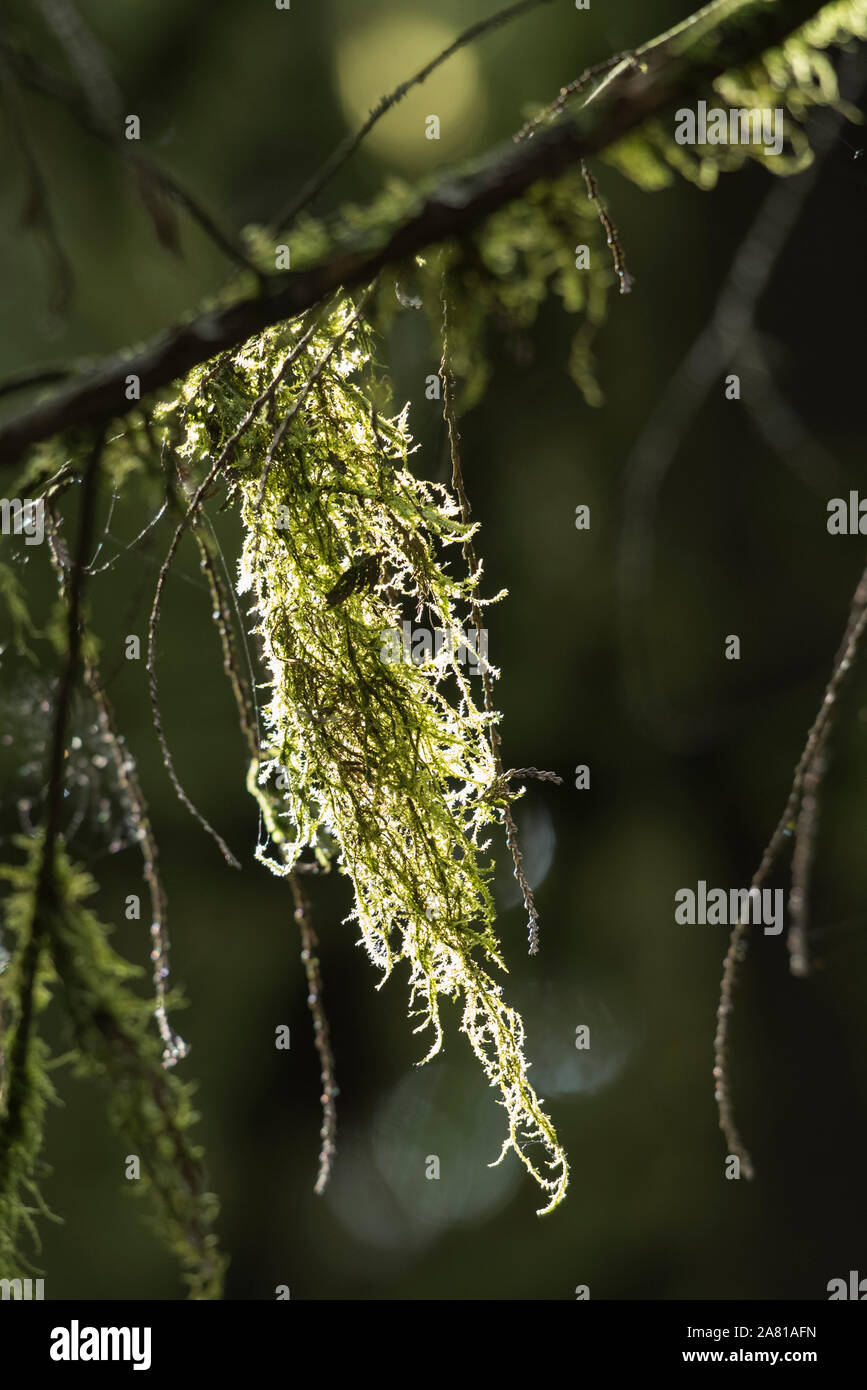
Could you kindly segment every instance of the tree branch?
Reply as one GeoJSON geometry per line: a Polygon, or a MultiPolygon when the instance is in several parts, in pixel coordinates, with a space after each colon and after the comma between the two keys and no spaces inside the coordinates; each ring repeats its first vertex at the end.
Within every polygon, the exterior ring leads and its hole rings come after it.
{"type": "Polygon", "coordinates": [[[499,148],[469,171],[448,175],[426,197],[418,211],[391,229],[378,246],[357,243],[303,272],[267,277],[262,294],[205,312],[166,331],[136,351],[115,354],[44,401],[0,425],[0,464],[16,462],[28,447],[71,425],[103,421],[126,413],[125,381],[128,375],[138,376],[142,395],[161,388],[219,352],[236,346],[272,324],[298,315],[338,288],[369,283],[382,268],[405,260],[430,245],[464,233],[521,195],[537,181],[555,177],[580,159],[603,150],[654,115],[702,90],[723,72],[743,65],[780,42],[823,7],[823,0],[716,0],[617,64],[578,111],[538,133],[532,140],[499,148]]]}

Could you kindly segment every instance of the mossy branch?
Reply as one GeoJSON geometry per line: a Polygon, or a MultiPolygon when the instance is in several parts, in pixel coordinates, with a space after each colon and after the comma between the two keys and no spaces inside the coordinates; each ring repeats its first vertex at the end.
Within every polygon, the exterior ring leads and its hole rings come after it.
{"type": "Polygon", "coordinates": [[[237,346],[271,326],[301,314],[336,291],[370,283],[384,267],[399,264],[429,246],[470,231],[497,210],[520,198],[535,183],[553,178],[582,159],[606,149],[656,115],[700,91],[721,74],[750,62],[784,39],[823,8],[822,0],[717,0],[650,42],[615,66],[580,109],[540,131],[532,140],[497,148],[471,168],[446,175],[431,191],[417,190],[404,212],[386,225],[354,235],[320,262],[301,272],[269,276],[257,294],[228,304],[214,304],[138,349],[119,352],[77,376],[55,394],[0,425],[0,464],[16,462],[28,447],[74,425],[107,420],[126,413],[125,378],[136,375],[143,395],[161,389],[222,351],[237,346]]]}

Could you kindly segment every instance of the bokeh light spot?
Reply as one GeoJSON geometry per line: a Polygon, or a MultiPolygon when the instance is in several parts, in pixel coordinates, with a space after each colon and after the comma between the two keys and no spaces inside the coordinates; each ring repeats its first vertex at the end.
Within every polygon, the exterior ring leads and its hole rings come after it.
{"type": "MultiPolygon", "coordinates": [[[[445,161],[468,155],[487,113],[487,101],[476,57],[470,49],[461,50],[452,56],[421,85],[413,89],[374,126],[364,145],[384,160],[409,172],[438,167],[445,161]],[[425,134],[425,121],[430,114],[440,117],[440,140],[428,140],[425,134]]],[[[335,57],[337,91],[349,124],[353,129],[363,122],[382,97],[453,42],[458,31],[440,19],[381,12],[365,17],[337,43],[335,57]]]]}

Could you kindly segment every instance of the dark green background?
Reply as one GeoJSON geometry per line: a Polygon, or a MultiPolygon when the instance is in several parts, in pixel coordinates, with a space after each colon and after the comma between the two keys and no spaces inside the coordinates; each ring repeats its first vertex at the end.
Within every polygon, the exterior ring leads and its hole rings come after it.
{"type": "MultiPolygon", "coordinates": [[[[170,900],[174,977],[192,1001],[177,1024],[193,1048],[183,1073],[198,1078],[202,1134],[231,1262],[228,1299],[270,1299],[281,1283],[297,1298],[568,1298],[584,1283],[594,1298],[824,1298],[828,1280],[867,1267],[862,1215],[865,1127],[865,675],[858,670],[840,710],[825,791],[813,895],[815,973],[805,982],[789,977],[783,937],[754,939],[734,1023],[734,1096],[759,1174],[753,1183],[727,1181],[713,1098],[712,1043],[725,928],[675,926],[674,891],[684,886],[746,884],[784,804],[806,731],[817,709],[864,557],[861,539],[827,536],[826,500],[863,484],[863,348],[865,176],[857,126],[835,143],[762,303],[758,326],[779,387],[828,454],[813,488],[758,433],[748,411],[715,386],[667,471],[655,525],[653,579],[627,641],[617,583],[627,457],[672,373],[706,321],[727,268],[772,181],[752,167],[703,194],[682,182],[651,196],[597,165],[636,283],[632,296],[614,299],[599,345],[604,407],[588,409],[564,370],[573,325],[553,302],[540,315],[529,360],[496,340],[489,393],[462,423],[465,468],[490,590],[511,591],[489,618],[507,765],[557,769],[564,787],[532,786],[518,812],[544,921],[541,955],[527,959],[524,918],[504,869],[499,929],[511,971],[506,990],[526,1016],[533,1075],[570,1154],[573,1180],[565,1206],[539,1221],[537,1191],[512,1157],[493,1171],[504,1118],[456,1027],[440,1059],[416,1071],[424,1046],[407,1024],[405,970],[376,992],[377,976],[342,920],[351,906],[345,879],[313,885],[340,1088],[339,1154],[331,1194],[313,1196],[319,1122],[317,1066],[287,888],[252,862],[257,816],[244,788],[245,760],[194,550],[185,551],[169,588],[160,648],[164,719],[187,790],[246,863],[234,874],[172,796],[150,725],[143,664],[123,661],[123,635],[145,633],[153,581],[171,534],[165,524],[91,589],[111,692],[150,799],[170,900]],[[639,659],[650,672],[627,699],[627,675],[639,659]],[[741,635],[741,662],[723,660],[726,634],[741,635]],[[592,790],[573,790],[576,764],[591,765],[592,790]],[[574,530],[576,504],[591,504],[591,532],[574,530]],[[575,1027],[591,1025],[591,1053],[574,1050],[575,1027]],[[275,1051],[274,1028],[291,1026],[291,1052],[275,1051]],[[425,1181],[428,1154],[441,1157],[441,1181],[425,1181]]],[[[431,19],[452,35],[493,8],[480,0],[371,5],[301,0],[281,14],[266,0],[86,1],[80,8],[107,49],[129,111],[141,114],[144,146],[233,228],[268,217],[319,164],[349,127],[335,72],[348,52],[369,104],[432,55],[431,19]],[[364,29],[400,17],[404,38],[387,60],[364,29]]],[[[45,266],[20,217],[25,183],[6,127],[2,128],[2,377],[39,363],[114,350],[178,318],[225,278],[225,264],[186,222],[181,260],[158,248],[123,167],[37,98],[26,107],[61,233],[77,269],[77,292],[64,328],[48,325],[45,266]]],[[[648,38],[690,12],[686,0],[595,1],[587,14],[561,0],[474,45],[467,67],[386,118],[400,147],[365,149],[322,199],[322,210],[372,195],[388,174],[413,177],[489,148],[589,63],[648,38]],[[423,114],[465,110],[451,146],[423,140],[423,114]]],[[[99,1091],[62,1073],[48,1134],[48,1200],[66,1224],[43,1227],[47,1297],[178,1298],[181,1281],[124,1190],[124,1144],[107,1130],[99,1091]]],[[[400,315],[389,346],[398,404],[409,397],[420,469],[444,477],[441,422],[423,387],[437,360],[421,315],[400,315]]],[[[15,799],[34,792],[34,773],[22,776],[23,742],[45,738],[34,686],[4,659],[1,712],[16,741],[3,760],[3,827],[16,828],[15,799]]],[[[128,958],[147,962],[147,925],[122,922],[124,895],[144,891],[135,849],[93,861],[103,887],[98,907],[128,958]]],[[[33,5],[9,6],[36,52],[62,63],[33,5]]],[[[125,543],[146,522],[149,503],[135,497],[112,518],[111,535],[125,543]]],[[[28,561],[40,603],[51,592],[44,553],[28,561]]],[[[218,523],[230,567],[239,533],[227,516],[218,523]]],[[[93,825],[78,846],[85,857],[99,850],[93,825]]]]}

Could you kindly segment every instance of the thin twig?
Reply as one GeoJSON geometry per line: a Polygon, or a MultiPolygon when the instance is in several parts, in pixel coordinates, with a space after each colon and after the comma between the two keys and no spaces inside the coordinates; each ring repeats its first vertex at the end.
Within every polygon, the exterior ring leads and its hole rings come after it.
{"type": "MultiPolygon", "coordinates": [[[[143,861],[143,874],[148,888],[151,910],[150,939],[150,955],[155,996],[155,1016],[164,1046],[163,1066],[170,1067],[188,1054],[188,1045],[170,1026],[167,1010],[170,942],[167,923],[167,897],[160,873],[158,848],[133,758],[120,736],[112,708],[97,668],[91,660],[84,658],[84,681],[94,702],[102,734],[111,751],[119,783],[126,800],[126,808],[143,861]]],[[[48,538],[53,562],[65,595],[68,599],[68,557],[60,540],[51,492],[45,495],[46,511],[49,517],[48,538]]],[[[92,574],[92,567],[85,567],[85,573],[92,574]]]]}
{"type": "MultiPolygon", "coordinates": [[[[373,283],[364,290],[354,311],[340,332],[333,339],[328,350],[319,361],[301,388],[298,396],[272,436],[263,466],[256,503],[256,511],[261,513],[268,482],[276,453],[290,426],[324,371],[334,354],[358,322],[374,288],[373,283]]],[[[317,325],[315,321],[293,351],[293,356],[284,365],[284,371],[307,345],[317,325]]]]}
{"type": "MultiPolygon", "coordinates": [[[[448,298],[444,277],[442,295],[442,330],[443,352],[440,371],[443,387],[443,415],[447,428],[452,474],[452,485],[458,500],[462,521],[466,527],[470,522],[471,510],[464,483],[460,455],[460,437],[457,425],[454,395],[454,385],[450,362],[449,341],[448,298]]],[[[515,821],[510,805],[507,801],[503,815],[506,842],[513,862],[513,874],[522,893],[524,907],[528,914],[528,954],[537,955],[539,948],[539,916],[532,889],[527,879],[515,821]]],[[[487,717],[497,785],[505,787],[506,779],[503,769],[500,734],[497,727],[493,699],[493,681],[489,667],[485,664],[482,668],[484,707],[487,717]]],[[[473,587],[470,598],[471,616],[476,632],[478,652],[483,650],[483,615],[473,587]]],[[[479,566],[472,541],[468,536],[461,545],[470,576],[478,576],[479,566]]],[[[557,780],[554,774],[538,774],[545,780],[557,780]]],[[[536,773],[536,769],[523,769],[524,774],[536,773]]],[[[518,778],[518,770],[514,770],[507,775],[518,778]]]]}
{"type": "Polygon", "coordinates": [[[31,1086],[27,1081],[36,1006],[36,985],[42,956],[58,904],[57,881],[57,852],[60,841],[63,812],[66,745],[73,697],[82,665],[82,607],[85,584],[85,564],[92,547],[103,435],[100,431],[93,441],[84,472],[76,553],[68,583],[66,615],[67,647],[66,659],[55,696],[53,726],[46,769],[45,821],[29,933],[22,954],[18,995],[20,1002],[14,1039],[7,1060],[8,1075],[4,1092],[4,1112],[0,1120],[0,1190],[6,1184],[11,1152],[20,1141],[27,1122],[26,1105],[31,1086]]]}
{"type": "Polygon", "coordinates": [[[827,729],[819,742],[805,773],[803,795],[797,822],[792,862],[792,885],[789,898],[790,927],[786,937],[792,975],[804,976],[809,973],[808,921],[809,897],[816,837],[818,829],[819,797],[826,768],[825,746],[827,739],[827,729]]]}
{"type": "MultiPolygon", "coordinates": [[[[751,890],[759,890],[772,870],[784,848],[798,828],[798,818],[805,797],[808,775],[818,759],[824,758],[825,745],[832,728],[841,691],[858,653],[858,648],[867,625],[867,571],[865,567],[853,598],[843,642],[837,654],[818,714],[808,734],[805,746],[796,768],[788,800],[751,883],[751,890]]],[[[746,953],[749,928],[749,915],[733,927],[723,967],[714,1050],[715,1097],[718,1105],[719,1121],[729,1153],[739,1158],[743,1177],[753,1177],[753,1164],[735,1125],[729,1079],[729,1027],[738,967],[746,953]]],[[[792,962],[793,973],[802,973],[795,965],[798,940],[796,934],[792,962]]],[[[815,823],[812,817],[804,829],[808,836],[814,835],[815,823]]],[[[806,864],[798,868],[802,887],[806,864]]]]}
{"type": "Polygon", "coordinates": [[[340,1092],[336,1082],[334,1058],[330,1038],[329,1026],[322,999],[322,980],[318,955],[318,940],[312,924],[309,900],[300,877],[294,871],[289,877],[295,905],[294,916],[301,932],[302,944],[301,958],[304,965],[308,988],[307,1002],[313,1019],[314,1041],[320,1061],[322,1124],[320,1131],[321,1144],[314,1192],[321,1196],[327,1188],[336,1154],[337,1115],[336,1100],[340,1092]]]}
{"type": "Polygon", "coordinates": [[[302,210],[308,207],[335,175],[349,160],[378,121],[413,88],[421,84],[440,66],[452,56],[471,42],[550,0],[521,0],[514,4],[468,27],[445,49],[410,78],[403,82],[389,94],[382,97],[359,129],[345,138],[275,221],[273,234],[277,235],[294,221],[302,210]]]}
{"type": "Polygon", "coordinates": [[[552,121],[562,115],[570,98],[582,92],[593,80],[608,73],[626,59],[635,58],[633,53],[625,51],[587,68],[578,77],[563,87],[555,101],[540,111],[520,128],[512,138],[517,142],[532,138],[539,127],[552,121]]]}
{"type": "MultiPolygon", "coordinates": [[[[832,725],[830,719],[817,738],[803,775],[803,791],[795,834],[792,868],[792,887],[789,900],[791,922],[787,942],[792,975],[803,976],[809,972],[808,929],[809,894],[815,843],[818,828],[819,798],[827,764],[827,744],[832,725]]],[[[846,661],[848,650],[867,602],[867,570],[865,570],[852,601],[848,624],[834,662],[835,669],[846,661]]]]}
{"type": "Polygon", "coordinates": [[[599,195],[597,181],[583,158],[580,162],[580,168],[589,199],[593,205],[606,236],[606,241],[611,250],[614,268],[619,280],[619,293],[623,295],[631,292],[634,283],[633,278],[626,268],[625,257],[616,227],[599,195]]]}
{"type": "MultiPolygon", "coordinates": [[[[336,1151],[337,1114],[336,1099],[339,1094],[327,1015],[323,1003],[323,988],[316,933],[313,928],[310,903],[298,874],[293,870],[288,876],[294,901],[294,917],[299,926],[302,945],[301,955],[308,986],[308,1004],[313,1019],[314,1041],[320,1060],[321,1084],[320,1098],[323,1115],[318,1171],[314,1191],[321,1196],[327,1187],[336,1151]]],[[[229,609],[229,596],[217,563],[217,543],[211,527],[209,536],[197,529],[196,535],[201,549],[202,564],[210,583],[214,617],[220,637],[225,669],[234,696],[241,726],[252,762],[257,766],[260,760],[259,725],[254,689],[241,669],[229,609]]]]}
{"type": "Polygon", "coordinates": [[[180,782],[163,728],[159,699],[156,665],[156,639],[160,618],[164,587],[182,537],[190,525],[194,526],[201,503],[213,483],[232,456],[238,443],[262,408],[273,396],[289,368],[306,345],[313,331],[312,325],[289,353],[265,389],[253,403],[223,447],[219,455],[196,491],[173,536],[168,552],[159,572],[149,623],[147,673],[154,724],[164,763],[177,796],[205,831],[214,839],[225,859],[232,867],[240,868],[240,863],[222,838],[192,802],[180,782]]]}

